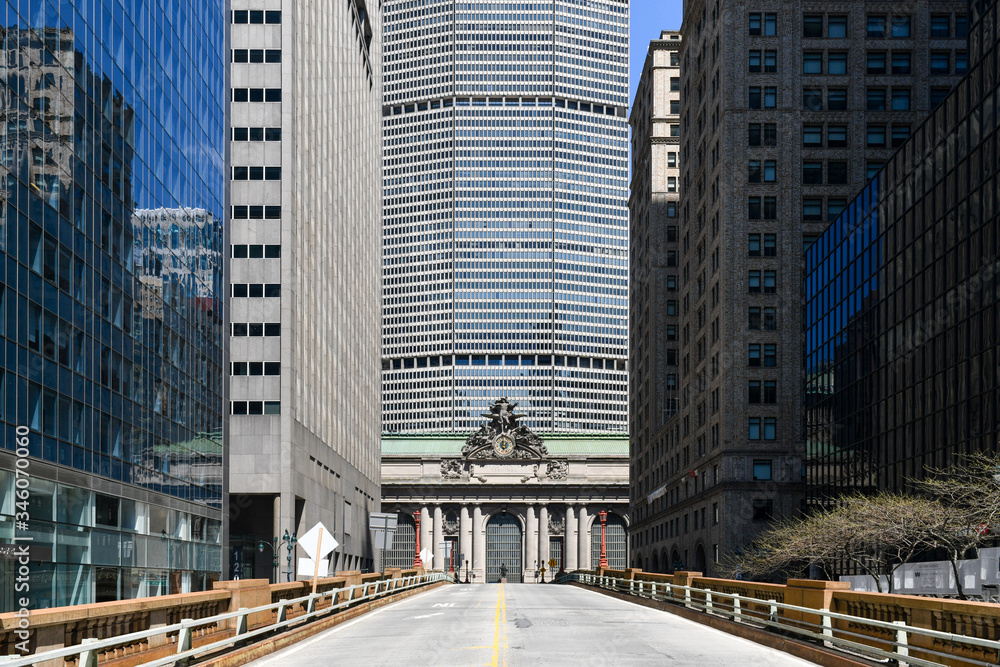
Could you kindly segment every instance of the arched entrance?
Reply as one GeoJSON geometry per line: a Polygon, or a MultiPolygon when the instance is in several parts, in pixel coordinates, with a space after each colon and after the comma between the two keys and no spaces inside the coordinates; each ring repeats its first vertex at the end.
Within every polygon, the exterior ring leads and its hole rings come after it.
{"type": "MultiPolygon", "coordinates": [[[[627,565],[627,529],[624,519],[619,515],[609,511],[606,520],[606,555],[610,569],[624,569],[627,565]]],[[[591,525],[591,568],[597,568],[600,561],[601,525],[598,517],[591,525]]]]}
{"type": "Polygon", "coordinates": [[[707,561],[704,546],[699,544],[696,550],[695,563],[695,570],[699,572],[706,573],[707,561]]]}
{"type": "Polygon", "coordinates": [[[507,581],[511,583],[522,583],[522,533],[520,523],[516,517],[506,512],[501,512],[491,517],[487,523],[486,532],[486,583],[499,583],[501,576],[501,566],[506,566],[507,581]]]}

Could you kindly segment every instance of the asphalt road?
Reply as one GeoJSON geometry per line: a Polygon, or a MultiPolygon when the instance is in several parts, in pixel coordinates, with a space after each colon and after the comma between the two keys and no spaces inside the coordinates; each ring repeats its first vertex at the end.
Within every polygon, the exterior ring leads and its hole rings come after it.
{"type": "Polygon", "coordinates": [[[315,665],[384,666],[396,667],[472,665],[479,666],[556,665],[560,666],[675,665],[762,667],[788,667],[814,664],[661,611],[651,609],[572,586],[523,584],[449,585],[388,605],[250,664],[260,667],[303,667],[315,665]]]}

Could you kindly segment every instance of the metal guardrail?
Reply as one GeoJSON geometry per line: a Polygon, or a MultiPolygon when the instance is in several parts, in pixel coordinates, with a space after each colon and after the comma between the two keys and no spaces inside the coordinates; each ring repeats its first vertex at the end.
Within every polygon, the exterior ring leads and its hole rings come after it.
{"type": "MultiPolygon", "coordinates": [[[[795,634],[821,643],[825,648],[834,648],[879,659],[892,661],[902,667],[909,665],[917,667],[940,667],[944,664],[910,656],[910,637],[918,635],[957,645],[964,645],[1000,652],[1000,642],[909,625],[902,621],[886,621],[838,613],[823,609],[804,607],[714,590],[667,583],[617,578],[586,573],[574,573],[562,579],[661,601],[671,602],[736,622],[758,625],[795,634]],[[846,621],[854,624],[886,630],[896,639],[892,641],[837,627],[834,635],[833,620],[846,621]],[[785,610],[821,618],[821,623],[813,623],[802,620],[789,621],[780,617],[779,610],[785,610]],[[846,639],[844,635],[881,643],[893,647],[891,651],[846,639]],[[766,615],[760,611],[748,611],[751,606],[769,609],[766,615]]],[[[940,651],[924,646],[912,647],[922,653],[953,659],[957,658],[967,664],[994,667],[1000,664],[940,651]]]]}
{"type": "Polygon", "coordinates": [[[77,667],[97,667],[99,652],[126,643],[177,632],[176,654],[146,663],[145,667],[156,667],[176,664],[185,665],[192,657],[219,649],[329,614],[346,607],[439,581],[451,581],[441,572],[358,584],[251,608],[242,608],[238,610],[199,619],[184,619],[178,623],[101,640],[95,639],[84,639],[82,644],[50,650],[21,658],[0,656],[0,664],[4,667],[28,667],[47,660],[77,656],[77,667]],[[194,629],[215,624],[237,618],[236,633],[230,637],[195,648],[193,644],[194,629]],[[275,622],[249,631],[249,619],[251,614],[276,611],[275,622]],[[317,603],[325,598],[345,594],[349,595],[345,601],[317,610],[317,603]],[[288,620],[287,613],[291,607],[305,603],[307,612],[288,620]],[[358,597],[354,598],[354,591],[360,589],[363,593],[358,597]]]}

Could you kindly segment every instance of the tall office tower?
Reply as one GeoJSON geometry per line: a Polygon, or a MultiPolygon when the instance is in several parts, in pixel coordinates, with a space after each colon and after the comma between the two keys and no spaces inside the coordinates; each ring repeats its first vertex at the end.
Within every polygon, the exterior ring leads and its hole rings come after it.
{"type": "MultiPolygon", "coordinates": [[[[632,132],[632,174],[630,208],[630,408],[630,500],[633,507],[663,496],[663,490],[642,491],[648,487],[657,488],[661,484],[660,473],[649,463],[658,456],[655,446],[678,408],[677,384],[679,339],[677,303],[679,242],[678,235],[680,112],[680,66],[681,36],[679,32],[662,31],[660,38],[650,42],[630,117],[632,132]]],[[[661,503],[641,521],[631,523],[632,543],[638,545],[640,533],[645,536],[656,531],[667,510],[661,503]]],[[[650,561],[650,569],[660,570],[659,553],[651,547],[651,540],[644,539],[645,549],[633,553],[633,558],[650,561]]]]}
{"type": "Polygon", "coordinates": [[[965,3],[922,0],[808,3],[795,0],[694,0],[685,4],[681,66],[681,123],[678,293],[676,298],[679,321],[678,411],[653,447],[656,453],[636,495],[647,500],[635,510],[637,524],[665,507],[666,515],[636,537],[635,552],[655,553],[661,569],[688,568],[716,573],[716,560],[751,539],[771,518],[798,512],[803,496],[802,462],[805,451],[801,381],[803,251],[909,134],[965,70],[965,3]]]}
{"type": "Polygon", "coordinates": [[[137,14],[114,2],[79,3],[72,1],[37,9],[5,0],[2,12],[0,167],[0,392],[0,538],[9,552],[0,562],[0,579],[11,584],[0,595],[0,611],[44,608],[209,589],[223,574],[226,430],[225,401],[225,127],[225,14],[220,5],[183,1],[170,10],[147,4],[137,14]],[[12,545],[31,549],[28,566],[9,556],[12,545]],[[27,570],[26,588],[12,585],[27,570]]]}
{"type": "Polygon", "coordinates": [[[537,431],[624,431],[627,427],[626,366],[627,212],[626,208],[628,65],[628,3],[623,0],[570,0],[549,4],[388,0],[384,6],[386,59],[383,116],[383,422],[386,432],[475,431],[492,401],[504,396],[519,404],[526,425],[537,431]]]}
{"type": "Polygon", "coordinates": [[[339,544],[331,564],[336,570],[371,567],[367,514],[379,507],[380,414],[379,397],[379,201],[381,77],[380,11],[360,0],[338,3],[235,0],[232,5],[232,257],[231,402],[232,424],[230,532],[232,568],[249,577],[288,579],[284,533],[301,535],[321,520],[339,544]],[[280,573],[272,567],[272,549],[257,547],[261,539],[282,553],[280,573]]]}
{"type": "Polygon", "coordinates": [[[1000,154],[1000,80],[996,64],[1000,54],[1000,9],[994,0],[970,2],[969,72],[831,226],[815,242],[806,255],[805,291],[807,438],[812,445],[807,462],[809,503],[822,504],[848,492],[906,489],[909,480],[923,477],[927,466],[944,469],[971,453],[1000,451],[1000,176],[996,167],[1000,154]]]}

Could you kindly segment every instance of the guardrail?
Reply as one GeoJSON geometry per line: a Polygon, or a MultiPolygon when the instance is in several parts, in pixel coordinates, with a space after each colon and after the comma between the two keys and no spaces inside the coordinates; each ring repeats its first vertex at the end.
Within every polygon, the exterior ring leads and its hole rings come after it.
{"type": "Polygon", "coordinates": [[[214,652],[263,635],[269,634],[325,616],[348,607],[389,595],[440,581],[451,581],[442,573],[433,572],[392,579],[382,579],[316,593],[290,599],[281,599],[275,603],[194,619],[183,619],[179,622],[155,628],[104,639],[85,639],[79,644],[41,652],[25,657],[0,657],[2,667],[29,667],[46,661],[70,658],[75,660],[76,667],[97,667],[99,653],[127,644],[141,643],[157,636],[175,637],[176,651],[171,655],[143,663],[148,667],[171,665],[186,665],[194,656],[214,652]],[[193,640],[199,628],[227,623],[235,620],[235,633],[225,638],[195,647],[193,640]],[[274,619],[251,629],[251,618],[261,618],[262,613],[274,619]],[[294,609],[303,609],[304,613],[290,616],[294,609]]]}
{"type": "Polygon", "coordinates": [[[996,667],[1000,658],[1000,641],[915,626],[902,621],[889,621],[784,603],[772,598],[765,599],[711,589],[659,581],[615,577],[596,572],[576,572],[565,579],[630,595],[682,605],[686,608],[734,621],[791,634],[820,643],[824,646],[871,658],[894,661],[900,666],[931,667],[951,666],[974,667],[996,667]],[[970,656],[969,652],[982,654],[982,659],[970,656]],[[915,645],[914,637],[925,640],[915,645]]]}

